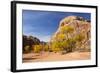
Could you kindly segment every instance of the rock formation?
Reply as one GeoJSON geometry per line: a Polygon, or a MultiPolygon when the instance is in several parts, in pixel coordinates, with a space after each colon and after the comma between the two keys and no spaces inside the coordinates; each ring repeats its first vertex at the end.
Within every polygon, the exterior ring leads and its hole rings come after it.
{"type": "Polygon", "coordinates": [[[70,32],[69,34],[69,32],[65,30],[66,32],[65,31],[64,35],[67,36],[66,41],[68,38],[72,38],[80,34],[85,36],[84,37],[84,39],[80,42],[82,42],[80,46],[79,43],[76,47],[78,51],[79,48],[79,51],[83,50],[84,51],[89,50],[90,52],[90,45],[91,31],[91,25],[90,21],[83,18],[84,17],[74,16],[70,16],[66,17],[60,21],[59,26],[59,27],[55,33],[53,35],[50,41],[52,41],[50,42],[58,41],[57,36],[61,34],[63,34],[62,31],[63,29],[61,28],[66,27],[66,28],[69,27],[73,28],[73,32],[70,32]]]}

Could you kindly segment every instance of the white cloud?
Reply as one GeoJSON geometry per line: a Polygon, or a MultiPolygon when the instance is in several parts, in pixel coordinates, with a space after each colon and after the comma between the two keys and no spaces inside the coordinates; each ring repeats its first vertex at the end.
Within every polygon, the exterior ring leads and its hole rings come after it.
{"type": "Polygon", "coordinates": [[[45,41],[46,42],[50,41],[51,36],[48,35],[48,36],[41,37],[39,38],[41,41],[45,41]]]}

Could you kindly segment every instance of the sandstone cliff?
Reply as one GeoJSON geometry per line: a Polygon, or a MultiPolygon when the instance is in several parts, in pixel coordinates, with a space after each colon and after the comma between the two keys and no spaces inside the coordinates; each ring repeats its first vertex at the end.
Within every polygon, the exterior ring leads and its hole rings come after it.
{"type": "Polygon", "coordinates": [[[80,37],[77,35],[84,36],[83,40],[82,40],[78,42],[82,42],[80,43],[82,44],[76,43],[76,48],[75,46],[74,50],[83,51],[90,51],[90,45],[91,31],[90,33],[91,29],[91,22],[90,21],[83,18],[84,17],[74,16],[70,16],[66,17],[60,21],[59,26],[59,27],[55,33],[53,35],[50,41],[52,42],[56,41],[60,42],[59,41],[63,42],[61,41],[67,40],[71,38],[80,37]],[[59,39],[58,38],[59,35],[61,35],[61,34],[65,36],[60,36],[59,39]]]}

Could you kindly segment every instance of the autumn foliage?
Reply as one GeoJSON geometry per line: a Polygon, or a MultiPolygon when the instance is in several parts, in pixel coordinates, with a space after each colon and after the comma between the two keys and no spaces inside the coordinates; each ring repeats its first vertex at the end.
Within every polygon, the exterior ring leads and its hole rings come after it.
{"type": "Polygon", "coordinates": [[[23,52],[26,53],[31,52],[35,53],[39,53],[43,51],[46,52],[56,52],[54,53],[58,52],[67,53],[75,51],[79,51],[81,49],[87,48],[88,50],[89,51],[90,51],[90,47],[84,47],[88,44],[83,44],[88,42],[87,41],[87,40],[90,41],[89,39],[90,37],[90,29],[88,27],[89,27],[89,23],[82,19],[83,18],[78,18],[77,21],[74,17],[73,19],[69,18],[69,19],[65,21],[66,22],[61,21],[61,26],[59,28],[60,31],[55,35],[52,41],[48,42],[42,42],[38,39],[35,37],[31,36],[27,37],[29,36],[23,36],[23,52]],[[73,21],[76,21],[74,22],[72,23],[74,24],[76,25],[69,25],[67,24],[73,21]],[[83,27],[87,28],[85,27],[87,26],[88,29],[84,30],[83,27]],[[81,24],[78,24],[79,23],[81,24]],[[76,27],[78,28],[75,28],[76,27]]]}

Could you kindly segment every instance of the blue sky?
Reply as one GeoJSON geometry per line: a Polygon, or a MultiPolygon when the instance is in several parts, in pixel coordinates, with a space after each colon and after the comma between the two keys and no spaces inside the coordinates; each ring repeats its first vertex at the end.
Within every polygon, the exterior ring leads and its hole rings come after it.
{"type": "Polygon", "coordinates": [[[92,19],[91,18],[91,14],[89,13],[82,13],[68,12],[61,12],[47,11],[42,11],[28,10],[23,10],[22,14],[22,18],[23,30],[23,34],[29,36],[30,35],[34,36],[38,38],[42,41],[45,41],[46,42],[50,40],[50,38],[54,32],[56,32],[57,29],[59,25],[60,20],[61,20],[65,17],[74,15],[75,16],[79,16],[83,17],[88,20],[92,19]]]}

